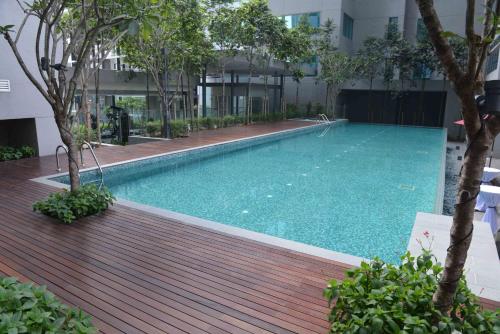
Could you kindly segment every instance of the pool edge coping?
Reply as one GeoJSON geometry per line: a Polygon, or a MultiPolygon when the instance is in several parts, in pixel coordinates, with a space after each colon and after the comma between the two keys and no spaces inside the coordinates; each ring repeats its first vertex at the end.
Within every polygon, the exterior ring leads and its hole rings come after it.
{"type": "MultiPolygon", "coordinates": [[[[262,243],[305,254],[354,266],[359,266],[362,261],[371,261],[367,259],[346,253],[339,252],[295,241],[277,237],[209,220],[165,209],[158,208],[151,206],[120,198],[117,198],[116,203],[133,209],[140,210],[182,223],[209,229],[232,236],[239,237],[262,243]]],[[[296,128],[272,132],[264,134],[241,138],[204,145],[163,153],[132,159],[112,163],[101,166],[102,169],[106,168],[159,157],[186,152],[199,150],[211,147],[224,145],[232,143],[257,139],[274,135],[293,132],[302,130],[306,128],[322,127],[328,124],[324,123],[319,123],[296,128]]],[[[50,179],[68,174],[68,172],[64,172],[33,178],[29,180],[31,181],[54,187],[60,189],[69,189],[70,186],[50,179]]],[[[341,123],[347,123],[348,119],[341,119],[332,121],[330,125],[341,123]]],[[[80,169],[81,173],[97,169],[97,166],[80,169]]]]}
{"type": "Polygon", "coordinates": [[[445,190],[446,174],[446,163],[447,141],[447,128],[443,128],[444,132],[443,136],[442,151],[441,161],[437,187],[436,192],[436,198],[433,213],[441,215],[443,213],[444,203],[445,190]]]}

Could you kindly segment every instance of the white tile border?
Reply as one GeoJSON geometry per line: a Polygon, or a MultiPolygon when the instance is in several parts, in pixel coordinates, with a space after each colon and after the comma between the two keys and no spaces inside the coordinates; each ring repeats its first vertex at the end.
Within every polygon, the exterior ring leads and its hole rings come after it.
{"type": "MultiPolygon", "coordinates": [[[[500,282],[497,277],[500,277],[500,261],[497,254],[495,242],[488,224],[480,221],[474,221],[474,231],[465,266],[465,274],[468,286],[474,294],[495,301],[500,301],[500,282]]],[[[424,246],[428,248],[424,234],[425,231],[429,233],[430,237],[434,238],[431,250],[441,264],[444,265],[445,260],[449,244],[450,232],[453,217],[435,214],[418,212],[415,219],[415,223],[409,240],[407,249],[415,256],[421,254],[422,250],[421,246],[417,240],[424,242],[424,246]]]]}
{"type": "Polygon", "coordinates": [[[444,128],[443,145],[442,150],[443,150],[441,158],[441,163],[436,192],[436,196],[434,208],[434,214],[443,214],[444,200],[445,191],[446,169],[447,135],[447,130],[448,129],[444,128]]]}

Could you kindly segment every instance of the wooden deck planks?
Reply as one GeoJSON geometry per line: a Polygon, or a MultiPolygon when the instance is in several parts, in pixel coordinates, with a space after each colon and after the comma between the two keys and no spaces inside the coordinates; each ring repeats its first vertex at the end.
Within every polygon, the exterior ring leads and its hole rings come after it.
{"type": "MultiPolygon", "coordinates": [[[[168,219],[118,204],[103,214],[86,218],[72,225],[64,225],[31,210],[32,203],[52,192],[54,188],[34,182],[28,179],[55,173],[55,156],[0,163],[0,275],[18,276],[23,281],[31,281],[45,285],[65,302],[80,307],[94,317],[94,323],[103,333],[326,333],[328,326],[326,319],[328,308],[321,291],[329,278],[341,278],[348,265],[268,245],[168,219]]],[[[275,124],[233,128],[201,132],[188,138],[147,143],[122,147],[100,147],[97,153],[102,164],[126,160],[308,125],[304,122],[281,122],[275,124]]],[[[498,307],[499,303],[483,300],[485,307],[498,307]]],[[[86,151],[87,167],[93,165],[86,151]]]]}

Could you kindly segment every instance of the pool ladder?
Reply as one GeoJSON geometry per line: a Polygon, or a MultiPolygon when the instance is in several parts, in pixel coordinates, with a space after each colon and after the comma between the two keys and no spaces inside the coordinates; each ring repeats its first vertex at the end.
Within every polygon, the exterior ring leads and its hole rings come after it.
{"type": "Polygon", "coordinates": [[[318,122],[323,123],[331,123],[331,122],[325,114],[318,114],[318,122]]]}
{"type": "MultiPolygon", "coordinates": [[[[91,144],[86,141],[83,141],[82,145],[80,147],[80,161],[82,166],[86,166],[85,165],[83,157],[83,151],[84,147],[87,147],[90,151],[95,162],[97,166],[97,170],[99,175],[99,179],[88,183],[95,183],[99,182],[99,189],[101,189],[104,183],[103,178],[103,171],[101,166],[98,160],[94,150],[91,145],[91,144]]],[[[56,160],[57,172],[61,172],[61,170],[58,153],[61,148],[65,151],[66,155],[70,155],[66,147],[62,145],[58,145],[56,149],[56,160]]],[[[78,169],[78,174],[80,177],[79,167],[78,169]]]]}
{"type": "Polygon", "coordinates": [[[318,114],[318,122],[324,124],[328,124],[328,126],[324,129],[320,135],[318,135],[318,138],[323,137],[327,134],[330,129],[331,126],[330,126],[332,122],[331,122],[325,114],[318,114]]]}

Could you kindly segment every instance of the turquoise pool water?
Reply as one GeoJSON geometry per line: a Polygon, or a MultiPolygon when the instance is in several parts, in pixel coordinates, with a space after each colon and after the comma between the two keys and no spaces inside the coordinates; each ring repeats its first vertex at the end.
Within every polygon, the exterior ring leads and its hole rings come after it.
{"type": "Polygon", "coordinates": [[[174,158],[161,158],[110,168],[105,171],[105,183],[117,197],[303,243],[366,258],[377,256],[391,262],[398,262],[400,255],[405,251],[417,211],[434,212],[442,169],[445,131],[438,129],[376,125],[346,124],[332,128],[322,136],[323,128],[267,142],[257,141],[255,145],[246,144],[241,147],[217,147],[213,153],[210,149],[201,153],[184,153],[174,158]]]}

